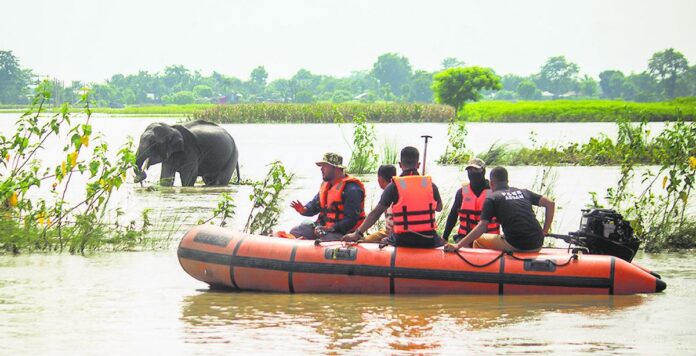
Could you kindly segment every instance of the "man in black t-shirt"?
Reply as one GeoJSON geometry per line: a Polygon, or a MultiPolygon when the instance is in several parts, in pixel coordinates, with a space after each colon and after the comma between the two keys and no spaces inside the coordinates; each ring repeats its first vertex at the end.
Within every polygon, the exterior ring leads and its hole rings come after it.
{"type": "Polygon", "coordinates": [[[493,192],[484,203],[480,223],[456,245],[452,244],[445,246],[445,251],[452,252],[462,247],[468,247],[472,245],[477,248],[484,248],[508,251],[538,251],[543,245],[544,237],[548,232],[551,226],[555,210],[555,203],[548,198],[525,189],[512,188],[508,186],[508,173],[503,167],[495,167],[490,174],[490,184],[493,192]],[[495,216],[502,227],[504,235],[497,235],[489,234],[482,236],[486,231],[488,223],[495,216]],[[532,205],[543,206],[546,210],[544,228],[539,224],[532,209],[532,205]]]}

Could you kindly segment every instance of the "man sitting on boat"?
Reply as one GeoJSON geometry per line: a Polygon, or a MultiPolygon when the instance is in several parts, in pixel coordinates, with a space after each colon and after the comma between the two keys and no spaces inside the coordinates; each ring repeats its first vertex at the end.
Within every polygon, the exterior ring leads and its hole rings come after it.
{"type": "Polygon", "coordinates": [[[485,199],[479,223],[462,239],[456,244],[447,244],[444,251],[453,252],[462,247],[473,247],[499,250],[511,252],[516,251],[524,251],[529,252],[538,251],[543,245],[544,237],[548,232],[551,226],[555,210],[555,203],[548,198],[525,189],[520,189],[508,186],[508,171],[502,167],[495,167],[490,174],[490,185],[493,193],[485,199]],[[505,234],[484,234],[488,229],[489,225],[494,218],[498,220],[505,234]],[[545,207],[545,218],[543,230],[532,209],[532,205],[545,207]]]}
{"type": "Polygon", "coordinates": [[[302,215],[310,217],[319,214],[318,219],[313,223],[299,225],[290,230],[290,234],[301,239],[319,239],[323,241],[331,241],[340,240],[344,234],[355,231],[356,227],[362,223],[365,217],[364,205],[365,189],[361,181],[357,178],[345,174],[345,168],[342,156],[335,153],[326,153],[321,161],[315,163],[320,167],[323,180],[318,193],[310,202],[304,205],[299,201],[293,201],[290,206],[302,215]]]}
{"type": "Polygon", "coordinates": [[[419,152],[415,147],[407,146],[401,152],[399,164],[403,173],[398,177],[394,177],[392,182],[385,188],[377,205],[368,215],[363,222],[353,233],[347,234],[343,237],[343,241],[358,241],[390,206],[392,210],[394,227],[389,235],[382,241],[397,246],[431,248],[442,246],[444,242],[436,231],[436,212],[442,210],[442,202],[436,185],[432,183],[431,177],[419,175],[418,168],[420,167],[419,152]]]}
{"type": "MultiPolygon", "coordinates": [[[[481,218],[481,214],[486,197],[492,194],[489,182],[485,177],[486,165],[484,161],[478,158],[472,158],[468,163],[465,169],[468,175],[469,183],[462,186],[455,194],[455,199],[447,220],[443,235],[443,239],[447,241],[451,231],[453,230],[458,218],[459,222],[459,227],[453,241],[457,242],[469,233],[479,222],[481,218]]],[[[492,234],[500,234],[500,228],[494,216],[491,222],[488,226],[487,233],[492,234]]]]}
{"type": "MultiPolygon", "coordinates": [[[[393,223],[392,212],[390,208],[388,208],[384,215],[385,215],[385,227],[363,238],[365,242],[374,242],[378,243],[389,234],[393,227],[393,223]]],[[[393,178],[396,174],[396,168],[392,165],[381,165],[379,168],[377,173],[378,177],[377,181],[379,186],[383,191],[393,180],[393,178]]]]}

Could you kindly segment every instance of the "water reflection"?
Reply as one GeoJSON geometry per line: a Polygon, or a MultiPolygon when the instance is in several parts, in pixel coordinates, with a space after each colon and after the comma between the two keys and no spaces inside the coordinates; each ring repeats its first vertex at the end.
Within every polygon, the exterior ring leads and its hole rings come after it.
{"type": "MultiPolygon", "coordinates": [[[[440,349],[448,339],[459,336],[463,333],[538,321],[547,314],[581,314],[589,318],[640,306],[646,296],[421,296],[341,295],[300,295],[237,293],[206,291],[197,295],[186,297],[183,302],[182,319],[186,325],[186,341],[193,343],[234,343],[245,330],[266,329],[277,329],[291,337],[301,335],[311,342],[321,341],[327,350],[348,350],[365,346],[379,339],[393,350],[416,351],[440,349]]],[[[590,324],[583,326],[590,328],[603,326],[590,324]]]]}

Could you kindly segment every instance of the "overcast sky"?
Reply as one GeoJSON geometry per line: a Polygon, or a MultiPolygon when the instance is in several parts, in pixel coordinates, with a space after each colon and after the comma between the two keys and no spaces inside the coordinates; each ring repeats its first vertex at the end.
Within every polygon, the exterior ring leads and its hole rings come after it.
{"type": "Polygon", "coordinates": [[[180,64],[208,75],[214,70],[246,80],[254,66],[265,65],[271,79],[292,76],[298,69],[305,68],[315,73],[344,76],[355,70],[369,69],[380,53],[396,52],[408,57],[414,69],[437,70],[444,57],[458,57],[468,64],[491,67],[499,73],[532,74],[550,56],[563,55],[580,66],[582,73],[594,76],[604,69],[619,69],[627,72],[644,70],[652,53],[671,47],[681,51],[692,65],[696,60],[696,0],[593,0],[571,1],[556,0],[404,1],[353,0],[349,1],[310,0],[196,1],[166,0],[2,0],[0,7],[0,50],[12,50],[24,66],[37,73],[65,80],[103,81],[115,73],[130,74],[142,70],[161,72],[167,65],[180,64]]]}

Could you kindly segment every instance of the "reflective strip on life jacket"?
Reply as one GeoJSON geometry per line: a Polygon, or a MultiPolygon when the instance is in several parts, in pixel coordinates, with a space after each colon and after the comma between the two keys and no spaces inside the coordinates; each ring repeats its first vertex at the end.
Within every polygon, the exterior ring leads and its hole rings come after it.
{"type": "Polygon", "coordinates": [[[392,210],[394,226],[393,231],[398,234],[409,232],[417,232],[419,233],[435,231],[437,227],[435,218],[437,203],[433,196],[433,188],[430,176],[426,176],[412,175],[413,176],[395,177],[392,179],[398,193],[398,201],[392,205],[392,210]]]}
{"type": "MultiPolygon", "coordinates": [[[[343,202],[343,192],[348,183],[356,183],[360,188],[363,193],[363,197],[365,197],[365,189],[363,183],[357,178],[351,176],[347,176],[331,187],[327,181],[321,184],[319,195],[320,211],[318,219],[319,224],[328,228],[333,226],[339,221],[345,219],[345,208],[343,202]]],[[[356,224],[348,231],[353,232],[362,223],[366,215],[364,209],[364,198],[361,203],[359,214],[359,218],[356,224]]]]}
{"type": "MultiPolygon", "coordinates": [[[[490,189],[484,189],[478,198],[470,188],[468,184],[462,187],[462,203],[458,211],[460,223],[458,233],[461,237],[467,234],[481,221],[481,214],[486,197],[491,193],[490,189]]],[[[494,216],[487,226],[487,233],[496,234],[500,234],[500,229],[496,219],[494,216]]]]}

